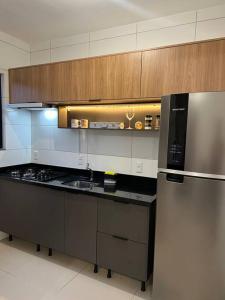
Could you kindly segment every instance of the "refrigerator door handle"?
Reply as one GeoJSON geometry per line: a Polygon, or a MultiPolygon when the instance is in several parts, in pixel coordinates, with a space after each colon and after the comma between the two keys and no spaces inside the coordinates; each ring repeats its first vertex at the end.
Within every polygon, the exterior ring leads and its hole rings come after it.
{"type": "Polygon", "coordinates": [[[169,173],[166,175],[166,180],[169,181],[177,183],[184,183],[184,175],[169,173]]]}

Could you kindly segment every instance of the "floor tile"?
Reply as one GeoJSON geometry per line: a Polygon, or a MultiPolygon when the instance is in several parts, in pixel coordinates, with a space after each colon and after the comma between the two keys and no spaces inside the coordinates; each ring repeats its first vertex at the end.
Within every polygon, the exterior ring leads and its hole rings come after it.
{"type": "MultiPolygon", "coordinates": [[[[113,299],[120,300],[130,300],[133,298],[134,294],[139,286],[139,282],[123,276],[114,273],[111,279],[106,279],[106,270],[101,269],[98,274],[93,274],[93,269],[87,268],[81,272],[78,276],[67,285],[56,295],[54,299],[61,300],[72,300],[76,299],[83,300],[94,300],[105,299],[109,300],[113,299]]],[[[53,300],[53,298],[50,299],[53,300]]]]}
{"type": "Polygon", "coordinates": [[[22,267],[26,264],[33,260],[35,256],[31,254],[31,244],[22,244],[24,243],[18,240],[14,243],[15,242],[11,242],[11,243],[6,240],[5,240],[1,242],[0,251],[0,270],[7,272],[8,272],[15,275],[16,272],[19,272],[22,267]]]}
{"type": "Polygon", "coordinates": [[[0,300],[39,300],[41,296],[40,290],[28,284],[28,283],[13,276],[4,272],[0,271],[0,300]]]}
{"type": "MultiPolygon", "coordinates": [[[[80,271],[89,266],[87,263],[79,260],[54,251],[52,257],[48,257],[48,252],[46,248],[41,248],[41,252],[35,252],[35,244],[24,242],[20,240],[16,239],[10,243],[6,240],[0,243],[0,270],[14,277],[18,282],[22,281],[38,290],[39,299],[52,295],[58,291],[74,278],[75,278],[80,271]]],[[[1,294],[1,288],[0,290],[0,296],[1,294]]]]}
{"type": "Polygon", "coordinates": [[[42,291],[42,296],[44,296],[58,290],[75,277],[79,273],[54,262],[39,257],[27,264],[22,267],[17,275],[19,278],[24,280],[30,284],[36,287],[42,291]]]}

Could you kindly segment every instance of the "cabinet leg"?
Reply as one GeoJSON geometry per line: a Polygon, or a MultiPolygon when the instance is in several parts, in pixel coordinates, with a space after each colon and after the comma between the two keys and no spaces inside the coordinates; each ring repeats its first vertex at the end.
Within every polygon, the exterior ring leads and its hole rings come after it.
{"type": "Polygon", "coordinates": [[[49,248],[48,256],[52,256],[52,248],[49,248]]]}
{"type": "Polygon", "coordinates": [[[112,269],[108,269],[107,278],[111,278],[112,277],[111,270],[112,269]]]}
{"type": "Polygon", "coordinates": [[[94,273],[98,273],[98,265],[96,263],[94,266],[94,273]]]}
{"type": "Polygon", "coordinates": [[[13,241],[13,237],[10,233],[8,239],[10,242],[13,241]]]}
{"type": "Polygon", "coordinates": [[[40,252],[40,244],[37,244],[36,247],[36,251],[39,252],[40,252]]]}
{"type": "Polygon", "coordinates": [[[141,284],[141,291],[144,292],[146,291],[146,285],[144,281],[142,281],[141,284]]]}

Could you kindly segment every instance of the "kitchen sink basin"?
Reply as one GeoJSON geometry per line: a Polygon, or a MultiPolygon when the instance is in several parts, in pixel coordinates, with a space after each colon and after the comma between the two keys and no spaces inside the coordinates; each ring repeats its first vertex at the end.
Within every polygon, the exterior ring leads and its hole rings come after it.
{"type": "Polygon", "coordinates": [[[90,181],[78,180],[73,180],[73,181],[62,183],[65,185],[81,189],[86,190],[91,190],[93,187],[98,186],[99,186],[99,183],[94,182],[90,181]]]}

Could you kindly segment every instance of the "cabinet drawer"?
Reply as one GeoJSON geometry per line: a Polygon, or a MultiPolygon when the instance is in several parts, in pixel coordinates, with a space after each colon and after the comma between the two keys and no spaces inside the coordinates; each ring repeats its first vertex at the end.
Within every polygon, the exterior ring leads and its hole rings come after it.
{"type": "Polygon", "coordinates": [[[142,281],[146,281],[148,276],[148,247],[144,244],[122,239],[102,233],[98,233],[97,250],[97,264],[103,267],[128,276],[142,281]]]}
{"type": "Polygon", "coordinates": [[[116,235],[121,236],[130,240],[139,242],[144,243],[148,243],[149,231],[149,207],[135,205],[128,203],[117,202],[109,200],[99,199],[98,214],[98,231],[112,235],[116,235]]]}

